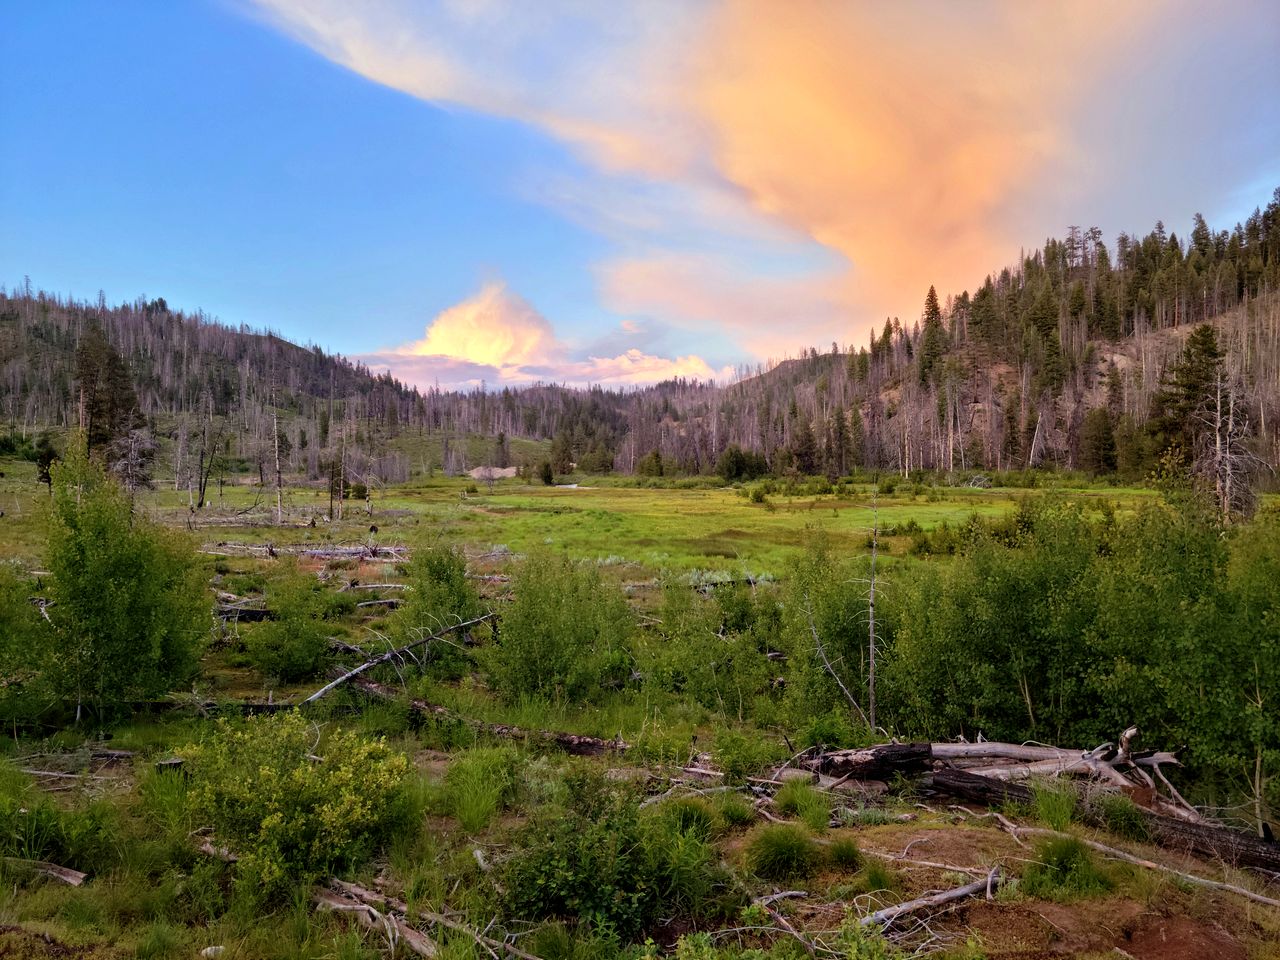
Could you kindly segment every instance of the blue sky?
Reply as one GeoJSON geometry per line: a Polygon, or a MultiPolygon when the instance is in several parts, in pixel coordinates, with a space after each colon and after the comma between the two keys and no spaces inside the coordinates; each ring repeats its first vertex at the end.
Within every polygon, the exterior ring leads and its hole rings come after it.
{"type": "Polygon", "coordinates": [[[8,4],[0,45],[0,279],[87,299],[163,296],[172,304],[360,356],[416,382],[648,381],[673,374],[726,377],[732,364],[791,354],[810,344],[859,342],[889,312],[912,320],[929,282],[956,293],[1070,223],[1144,231],[1158,216],[1184,231],[1196,209],[1224,227],[1265,201],[1280,178],[1280,14],[1267,3],[1228,4],[1207,24],[1193,4],[1039,7],[981,2],[959,17],[931,4],[805,6],[783,17],[778,4],[656,1],[632,5],[384,0],[222,0],[17,3],[8,4]]]}

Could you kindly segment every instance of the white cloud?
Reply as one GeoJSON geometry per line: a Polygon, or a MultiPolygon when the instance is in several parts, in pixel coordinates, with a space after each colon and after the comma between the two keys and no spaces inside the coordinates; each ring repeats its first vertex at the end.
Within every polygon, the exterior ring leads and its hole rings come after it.
{"type": "MultiPolygon", "coordinates": [[[[581,386],[591,384],[638,386],[678,377],[703,380],[729,380],[733,372],[727,368],[716,370],[696,354],[670,358],[653,355],[632,347],[613,357],[590,356],[574,357],[571,350],[556,337],[551,324],[533,306],[499,282],[486,283],[476,295],[440,312],[428,325],[421,340],[355,357],[376,371],[388,370],[400,380],[428,389],[436,384],[446,389],[552,382],[581,386]]],[[[619,333],[634,335],[640,328],[624,323],[619,333]]]]}

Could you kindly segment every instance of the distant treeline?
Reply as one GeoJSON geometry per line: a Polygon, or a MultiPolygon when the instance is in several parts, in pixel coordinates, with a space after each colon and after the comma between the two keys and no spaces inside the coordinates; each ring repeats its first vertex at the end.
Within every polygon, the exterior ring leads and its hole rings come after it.
{"type": "MultiPolygon", "coordinates": [[[[1209,385],[1217,403],[1228,399],[1247,451],[1274,467],[1280,459],[1275,423],[1280,414],[1280,194],[1231,230],[1214,230],[1198,214],[1186,240],[1159,224],[1142,238],[1122,233],[1110,248],[1096,228],[1071,230],[966,291],[943,299],[930,287],[918,319],[887,319],[864,346],[832,346],[750,371],[732,385],[675,380],[638,390],[575,389],[549,384],[491,392],[420,390],[323,351],[171,309],[162,298],[119,305],[70,301],[24,288],[0,293],[0,414],[25,436],[45,427],[83,426],[83,379],[76,351],[95,328],[124,364],[141,420],[165,432],[186,455],[203,423],[222,422],[216,438],[224,455],[262,471],[282,445],[285,468],[318,478],[350,454],[362,459],[353,472],[404,473],[408,465],[383,463],[388,441],[406,432],[448,438],[491,437],[553,440],[551,470],[656,474],[844,474],[854,469],[962,471],[1050,466],[1145,477],[1179,440],[1177,455],[1189,464],[1197,456],[1186,420],[1206,417],[1209,385]],[[1217,365],[1194,407],[1178,377],[1214,354],[1217,365]],[[1192,341],[1187,332],[1205,323],[1213,328],[1192,341]]],[[[438,468],[466,470],[465,443],[453,443],[438,468]]]]}

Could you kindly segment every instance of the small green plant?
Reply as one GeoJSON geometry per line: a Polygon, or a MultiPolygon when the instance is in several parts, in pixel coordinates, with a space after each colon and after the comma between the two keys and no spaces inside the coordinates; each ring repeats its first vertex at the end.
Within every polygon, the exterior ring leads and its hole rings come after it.
{"type": "Polygon", "coordinates": [[[1062,901],[1104,893],[1112,887],[1112,882],[1099,866],[1088,847],[1079,838],[1064,836],[1048,838],[1037,847],[1035,860],[1029,864],[1022,877],[1021,889],[1029,895],[1041,898],[1062,901]]]}
{"type": "Polygon", "coordinates": [[[780,787],[774,798],[774,803],[783,814],[799,817],[812,831],[821,832],[827,828],[830,817],[830,805],[827,796],[818,791],[809,783],[797,780],[790,780],[780,787]]]}
{"type": "Polygon", "coordinates": [[[724,772],[727,783],[741,783],[747,777],[758,773],[778,756],[778,749],[772,742],[756,737],[750,737],[734,730],[722,729],[715,733],[712,753],[718,768],[724,772]]]}
{"type": "Polygon", "coordinates": [[[848,870],[857,870],[863,864],[863,856],[854,838],[847,836],[841,836],[832,840],[828,850],[828,854],[832,863],[840,868],[848,870]]]}
{"type": "Polygon", "coordinates": [[[839,812],[839,818],[841,823],[846,826],[881,826],[894,822],[894,816],[882,807],[861,806],[857,808],[842,808],[839,812]]]}
{"type": "Polygon", "coordinates": [[[746,863],[751,872],[766,880],[786,880],[805,877],[813,873],[821,858],[821,852],[816,842],[803,827],[792,824],[763,824],[755,830],[748,841],[746,849],[746,863]]]}
{"type": "Polygon", "coordinates": [[[1075,817],[1076,799],[1075,791],[1068,785],[1051,781],[1045,781],[1032,784],[1033,804],[1036,816],[1050,828],[1060,832],[1066,830],[1075,817]]]}
{"type": "Polygon", "coordinates": [[[839,935],[840,956],[845,960],[898,960],[909,956],[887,941],[879,929],[864,926],[856,915],[848,912],[841,927],[839,935]]]}

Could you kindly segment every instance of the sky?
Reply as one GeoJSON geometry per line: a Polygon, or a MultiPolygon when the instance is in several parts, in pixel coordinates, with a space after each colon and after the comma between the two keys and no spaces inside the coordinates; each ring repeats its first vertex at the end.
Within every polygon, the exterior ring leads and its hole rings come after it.
{"type": "Polygon", "coordinates": [[[835,343],[860,345],[887,316],[916,321],[930,283],[944,296],[966,289],[1073,224],[1144,233],[1159,219],[1182,234],[1196,211],[1226,229],[1267,201],[1280,180],[1280,9],[1272,0],[1129,0],[1046,2],[655,0],[434,0],[7,0],[0,52],[0,281],[88,300],[163,296],[171,305],[336,350],[421,387],[496,387],[539,381],[632,386],[678,376],[725,381],[747,366],[835,343]]]}

